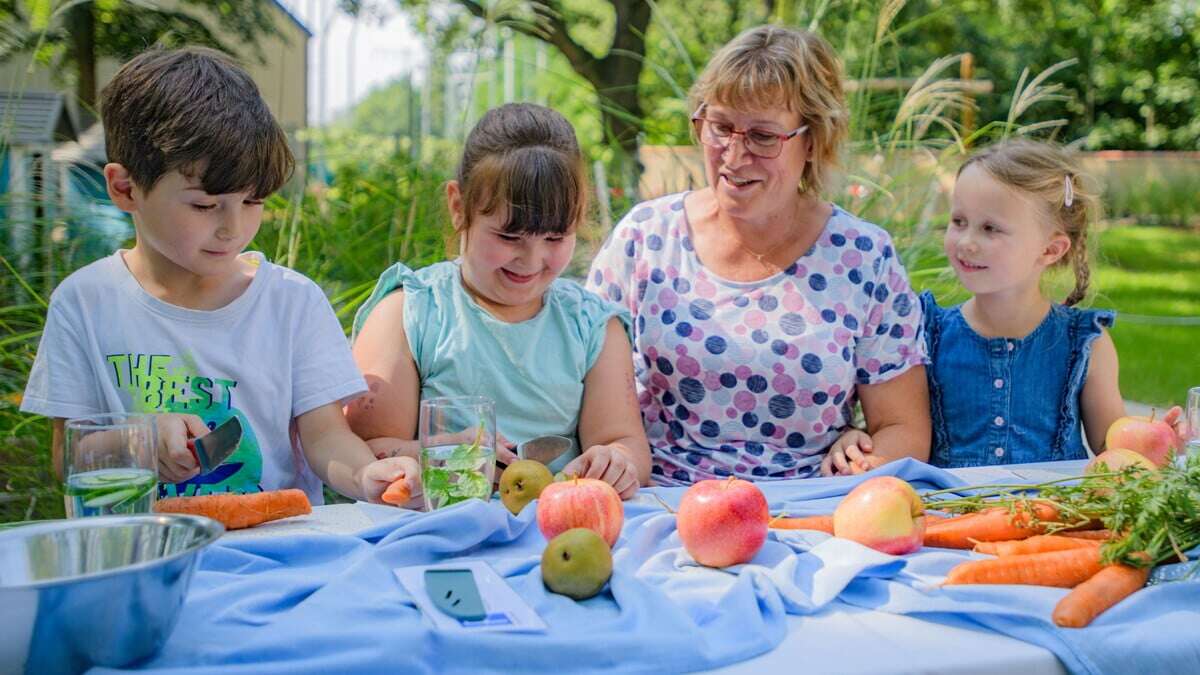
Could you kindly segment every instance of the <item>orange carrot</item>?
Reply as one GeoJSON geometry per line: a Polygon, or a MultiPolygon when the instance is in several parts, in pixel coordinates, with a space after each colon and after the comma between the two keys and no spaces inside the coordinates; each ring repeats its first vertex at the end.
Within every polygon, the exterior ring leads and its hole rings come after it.
{"type": "Polygon", "coordinates": [[[407,503],[411,497],[411,490],[409,486],[407,476],[392,482],[387,489],[382,493],[381,498],[385,503],[401,506],[407,503]]]}
{"type": "Polygon", "coordinates": [[[943,585],[974,584],[1023,584],[1071,588],[1087,580],[1101,569],[1099,546],[1076,549],[1011,556],[961,563],[950,571],[943,585]]]}
{"type": "Polygon", "coordinates": [[[1054,535],[1037,535],[1026,539],[994,542],[980,542],[974,547],[975,552],[1000,556],[1018,555],[1084,548],[1098,546],[1103,542],[1087,539],[1071,538],[1054,535]]]}
{"type": "MultiPolygon", "coordinates": [[[[792,517],[776,516],[767,523],[770,528],[779,529],[798,530],[803,529],[819,531],[834,534],[833,525],[833,514],[799,517],[792,517]]],[[[938,522],[944,522],[948,517],[931,514],[926,514],[924,518],[927,527],[938,522]]]]}
{"type": "Polygon", "coordinates": [[[1032,509],[1021,505],[1012,513],[1006,508],[991,508],[976,513],[929,523],[925,532],[924,545],[947,548],[972,549],[977,542],[1003,541],[1027,538],[1042,533],[1044,527],[1032,523],[1034,515],[1040,523],[1057,521],[1059,517],[1058,508],[1047,502],[1036,502],[1032,509]]]}
{"type": "Polygon", "coordinates": [[[816,515],[818,516],[798,517],[791,518],[785,517],[777,517],[772,519],[769,523],[769,528],[795,530],[814,530],[833,534],[833,515],[816,515]]]}
{"type": "Polygon", "coordinates": [[[1113,538],[1112,531],[1105,529],[1099,530],[1077,531],[1060,532],[1056,534],[1075,539],[1101,541],[1101,542],[1109,540],[1113,538]]]}
{"type": "Polygon", "coordinates": [[[243,494],[230,493],[160,499],[154,506],[156,512],[205,516],[223,523],[227,529],[241,529],[282,518],[311,513],[311,506],[305,493],[299,488],[243,494]]]}
{"type": "Polygon", "coordinates": [[[1053,621],[1060,627],[1082,628],[1088,625],[1098,616],[1144,586],[1151,571],[1151,567],[1137,568],[1122,564],[1107,565],[1090,578],[1077,586],[1058,602],[1052,614],[1053,621]]]}

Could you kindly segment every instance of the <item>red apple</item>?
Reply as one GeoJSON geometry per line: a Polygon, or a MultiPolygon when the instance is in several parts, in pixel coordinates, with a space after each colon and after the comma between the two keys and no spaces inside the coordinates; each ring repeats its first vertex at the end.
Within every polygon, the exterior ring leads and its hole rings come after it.
{"type": "Polygon", "coordinates": [[[611,547],[616,543],[622,528],[624,515],[622,502],[619,495],[612,486],[602,480],[583,478],[574,478],[565,481],[551,483],[544,488],[538,497],[537,516],[538,527],[548,541],[569,529],[581,527],[596,531],[611,547]]]}
{"type": "Polygon", "coordinates": [[[1154,464],[1152,460],[1144,455],[1125,448],[1112,448],[1093,458],[1085,468],[1085,473],[1088,474],[1105,471],[1099,465],[1104,464],[1108,471],[1120,471],[1130,466],[1140,466],[1152,471],[1157,471],[1160,467],[1154,464]]]}
{"type": "Polygon", "coordinates": [[[924,507],[918,494],[906,481],[890,476],[880,476],[863,482],[846,495],[834,511],[834,536],[849,539],[884,553],[902,555],[917,550],[922,546],[925,528],[924,507]]]}
{"type": "Polygon", "coordinates": [[[700,564],[711,567],[723,567],[746,562],[752,559],[762,546],[766,538],[770,516],[767,502],[761,490],[752,483],[738,479],[731,478],[726,480],[703,480],[692,485],[684,494],[677,513],[677,529],[685,549],[700,564]]]}
{"type": "Polygon", "coordinates": [[[1129,449],[1146,456],[1159,467],[1165,466],[1174,454],[1180,451],[1182,444],[1174,430],[1168,423],[1156,419],[1153,410],[1150,418],[1137,416],[1122,417],[1114,422],[1107,431],[1105,447],[1109,450],[1117,448],[1129,449]]]}

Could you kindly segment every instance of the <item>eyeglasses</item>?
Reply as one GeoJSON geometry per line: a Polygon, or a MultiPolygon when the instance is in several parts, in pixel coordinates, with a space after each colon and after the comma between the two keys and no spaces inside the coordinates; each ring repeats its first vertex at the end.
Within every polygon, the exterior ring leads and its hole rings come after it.
{"type": "Polygon", "coordinates": [[[704,115],[706,106],[702,105],[692,116],[691,120],[697,136],[703,144],[713,148],[723,150],[727,148],[735,135],[742,135],[744,148],[754,156],[766,159],[774,159],[782,153],[783,143],[807,131],[808,125],[802,126],[790,132],[781,134],[766,130],[753,128],[741,130],[726,122],[707,119],[704,115]]]}

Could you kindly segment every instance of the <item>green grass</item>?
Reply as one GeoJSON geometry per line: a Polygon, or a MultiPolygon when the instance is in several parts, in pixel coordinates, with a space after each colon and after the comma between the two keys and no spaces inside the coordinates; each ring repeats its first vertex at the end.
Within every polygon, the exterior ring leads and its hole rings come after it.
{"type": "Polygon", "coordinates": [[[1093,305],[1118,310],[1117,321],[1111,332],[1119,353],[1121,390],[1125,398],[1159,406],[1183,403],[1188,388],[1200,385],[1200,318],[1200,231],[1159,227],[1122,227],[1104,231],[1099,238],[1100,260],[1092,280],[1097,292],[1093,305]],[[1161,317],[1193,317],[1197,325],[1172,325],[1132,316],[1122,318],[1122,314],[1161,317]]]}
{"type": "MultiPolygon", "coordinates": [[[[1188,388],[1200,385],[1200,231],[1178,228],[1140,226],[1121,226],[1104,230],[1095,238],[1089,307],[1116,309],[1118,316],[1111,333],[1120,357],[1120,389],[1124,398],[1160,407],[1184,403],[1188,388]],[[1191,316],[1195,325],[1179,325],[1171,320],[1191,316]]],[[[940,274],[916,272],[913,276],[914,287],[932,290],[942,305],[958,303],[969,297],[945,269],[940,274]]],[[[1073,280],[1068,274],[1056,274],[1047,282],[1047,292],[1058,298],[1064,298],[1073,280]]],[[[923,258],[916,268],[935,269],[945,261],[923,258]]]]}

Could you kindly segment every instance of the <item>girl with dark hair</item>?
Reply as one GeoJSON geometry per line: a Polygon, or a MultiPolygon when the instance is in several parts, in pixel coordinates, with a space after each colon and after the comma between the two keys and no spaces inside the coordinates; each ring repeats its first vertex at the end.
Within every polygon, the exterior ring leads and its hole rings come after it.
{"type": "MultiPolygon", "coordinates": [[[[369,383],[370,393],[347,408],[350,424],[379,456],[416,456],[419,450],[415,437],[420,399],[445,396],[484,395],[495,401],[499,434],[515,444],[546,433],[576,437],[583,452],[551,463],[551,469],[607,481],[626,499],[649,480],[649,452],[634,391],[627,312],[559,276],[572,258],[576,228],[584,217],[586,188],[582,156],[572,126],[556,111],[530,104],[510,104],[488,111],[468,136],[456,178],[446,186],[447,201],[460,249],[460,258],[413,271],[399,262],[386,271],[354,320],[354,354],[369,383]]],[[[506,463],[515,458],[508,449],[498,448],[497,459],[506,463]]]]}

